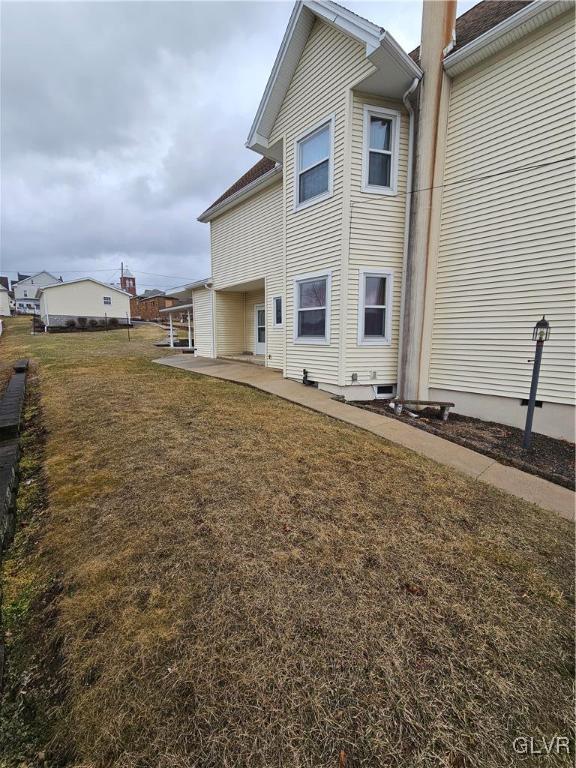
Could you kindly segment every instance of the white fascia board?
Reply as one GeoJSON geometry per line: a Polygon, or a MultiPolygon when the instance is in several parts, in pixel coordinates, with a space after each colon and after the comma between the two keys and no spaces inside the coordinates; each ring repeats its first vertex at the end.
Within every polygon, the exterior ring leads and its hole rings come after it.
{"type": "Polygon", "coordinates": [[[565,12],[574,8],[573,3],[567,0],[535,0],[531,4],[509,17],[462,48],[446,57],[444,64],[445,71],[452,77],[460,73],[509,46],[533,31],[565,12]]]}
{"type": "Polygon", "coordinates": [[[197,220],[200,222],[205,223],[220,215],[234,206],[274,183],[278,177],[282,174],[282,166],[276,166],[235,193],[218,204],[208,209],[199,216],[197,220]]]}
{"type": "Polygon", "coordinates": [[[132,294],[109,284],[100,281],[93,278],[88,277],[86,278],[78,278],[73,280],[62,282],[59,281],[50,285],[42,287],[39,291],[38,295],[41,295],[45,291],[50,289],[62,287],[83,282],[91,282],[102,286],[108,290],[117,292],[123,294],[132,298],[132,294]]]}
{"type": "Polygon", "coordinates": [[[210,287],[213,281],[212,277],[208,277],[201,280],[190,283],[177,286],[172,289],[165,291],[165,296],[171,298],[176,298],[180,295],[185,294],[195,289],[200,288],[210,287]]]}
{"type": "Polygon", "coordinates": [[[307,40],[315,18],[319,18],[366,46],[366,55],[377,67],[380,56],[387,54],[393,61],[395,66],[406,75],[408,81],[406,88],[413,79],[422,77],[422,71],[410,58],[389,33],[371,22],[328,0],[305,0],[295,4],[284,37],[246,142],[246,146],[266,156],[273,156],[269,141],[269,135],[287,91],[307,40]]]}

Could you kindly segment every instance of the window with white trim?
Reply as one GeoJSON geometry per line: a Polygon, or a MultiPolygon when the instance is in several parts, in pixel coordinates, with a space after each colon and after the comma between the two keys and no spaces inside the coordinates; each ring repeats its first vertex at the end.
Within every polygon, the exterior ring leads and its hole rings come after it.
{"type": "Polygon", "coordinates": [[[296,187],[295,202],[297,208],[306,205],[325,199],[331,195],[332,183],[332,142],[333,120],[332,118],[296,142],[296,187]]]}
{"type": "Polygon", "coordinates": [[[104,295],[103,300],[104,305],[111,305],[112,301],[110,296],[105,296],[104,295]]]}
{"type": "Polygon", "coordinates": [[[358,342],[362,345],[381,345],[390,343],[392,280],[392,273],[387,271],[366,269],[359,272],[360,281],[358,342]]]}
{"type": "Polygon", "coordinates": [[[399,144],[399,112],[378,107],[372,107],[365,105],[364,110],[364,141],[363,164],[363,191],[384,194],[396,194],[399,144]]]}
{"type": "Polygon", "coordinates": [[[273,326],[278,327],[283,325],[283,317],[282,296],[273,297],[273,326]]]}
{"type": "Polygon", "coordinates": [[[295,280],[295,341],[303,343],[318,343],[325,344],[329,343],[330,333],[329,329],[330,319],[330,274],[303,276],[295,280]]]}

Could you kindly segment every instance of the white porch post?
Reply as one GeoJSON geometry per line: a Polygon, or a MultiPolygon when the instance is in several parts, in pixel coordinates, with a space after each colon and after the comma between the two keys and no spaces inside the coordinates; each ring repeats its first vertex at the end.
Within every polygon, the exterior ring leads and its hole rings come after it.
{"type": "Polygon", "coordinates": [[[173,322],[172,313],[169,313],[169,318],[170,338],[170,347],[172,348],[174,347],[173,330],[173,322]]]}
{"type": "Polygon", "coordinates": [[[191,323],[191,317],[189,309],[187,312],[188,332],[188,346],[190,350],[192,347],[191,323]]]}

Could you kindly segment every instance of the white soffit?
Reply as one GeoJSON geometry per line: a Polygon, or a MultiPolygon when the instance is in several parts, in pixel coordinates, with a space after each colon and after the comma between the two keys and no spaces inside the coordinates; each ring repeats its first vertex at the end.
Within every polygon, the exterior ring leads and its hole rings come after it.
{"type": "Polygon", "coordinates": [[[423,76],[420,68],[385,30],[329,0],[305,0],[295,4],[281,45],[247,140],[246,146],[270,158],[281,161],[282,147],[269,145],[269,137],[316,18],[321,20],[365,45],[367,58],[374,64],[375,70],[366,80],[354,85],[359,89],[399,99],[415,79],[423,76]]]}
{"type": "Polygon", "coordinates": [[[446,58],[444,62],[444,68],[451,77],[457,75],[469,68],[513,44],[528,34],[562,14],[574,8],[574,3],[570,0],[535,0],[530,4],[514,14],[446,58]]]}

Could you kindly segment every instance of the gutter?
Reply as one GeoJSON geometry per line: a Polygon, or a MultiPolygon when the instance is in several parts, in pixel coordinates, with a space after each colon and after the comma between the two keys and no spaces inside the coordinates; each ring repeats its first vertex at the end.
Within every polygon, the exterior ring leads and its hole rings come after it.
{"type": "Polygon", "coordinates": [[[546,0],[534,0],[533,2],[447,57],[444,62],[444,70],[452,77],[464,71],[475,64],[493,55],[548,22],[574,7],[573,3],[568,0],[557,0],[553,2],[546,0]]]}
{"type": "MultiPolygon", "coordinates": [[[[409,238],[411,226],[412,193],[413,179],[414,153],[414,109],[410,101],[410,96],[414,93],[420,82],[420,78],[415,78],[409,87],[403,95],[402,100],[409,115],[408,160],[405,206],[404,238],[403,251],[403,284],[405,279],[405,273],[408,257],[409,238]]],[[[398,380],[402,371],[401,360],[403,346],[402,342],[403,330],[403,322],[405,310],[405,292],[404,287],[401,293],[401,298],[398,353],[398,380]]]]}
{"type": "Polygon", "coordinates": [[[235,205],[259,191],[271,185],[282,172],[282,165],[276,165],[276,166],[215,206],[210,207],[197,218],[198,222],[206,223],[235,205]]]}

